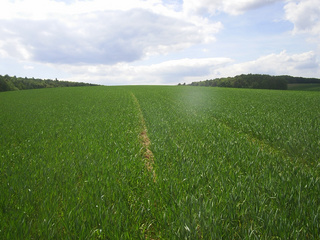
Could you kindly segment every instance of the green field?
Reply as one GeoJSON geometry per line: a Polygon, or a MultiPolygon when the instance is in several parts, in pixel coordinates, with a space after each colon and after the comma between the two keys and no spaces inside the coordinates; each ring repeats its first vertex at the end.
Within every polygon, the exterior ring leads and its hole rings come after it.
{"type": "Polygon", "coordinates": [[[318,92],[165,86],[123,86],[119,87],[90,87],[43,89],[0,93],[0,239],[320,239],[320,96],[318,92]]]}
{"type": "Polygon", "coordinates": [[[296,84],[288,84],[288,90],[292,90],[309,91],[320,91],[320,85],[319,83],[315,83],[303,84],[300,83],[296,84]]]}

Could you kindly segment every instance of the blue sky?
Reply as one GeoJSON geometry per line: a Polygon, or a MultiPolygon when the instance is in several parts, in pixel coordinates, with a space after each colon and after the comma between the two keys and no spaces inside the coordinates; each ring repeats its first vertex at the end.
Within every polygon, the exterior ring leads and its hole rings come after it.
{"type": "Polygon", "coordinates": [[[320,7],[318,0],[165,0],[119,0],[115,1],[103,0],[2,0],[0,11],[0,75],[8,74],[12,76],[44,78],[86,82],[108,85],[149,84],[175,84],[250,73],[312,77],[320,78],[320,7]]]}

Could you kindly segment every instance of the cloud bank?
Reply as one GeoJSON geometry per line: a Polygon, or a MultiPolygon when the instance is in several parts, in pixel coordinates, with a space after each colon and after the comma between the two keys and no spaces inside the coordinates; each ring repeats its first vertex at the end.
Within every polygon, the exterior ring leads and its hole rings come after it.
{"type": "Polygon", "coordinates": [[[53,19],[49,18],[37,20],[23,19],[4,20],[0,21],[0,34],[2,38],[0,42],[1,50],[1,55],[22,59],[48,63],[71,64],[114,64],[120,62],[131,62],[142,59],[148,56],[158,54],[165,54],[169,52],[182,50],[192,45],[214,40],[210,33],[218,32],[221,27],[219,23],[211,23],[208,30],[208,25],[200,26],[193,23],[170,17],[161,15],[142,9],[132,9],[127,11],[113,10],[99,11],[92,13],[85,13],[77,15],[64,16],[53,19]]]}
{"type": "Polygon", "coordinates": [[[240,74],[253,73],[261,74],[284,75],[290,74],[296,76],[314,77],[314,74],[320,74],[320,62],[318,61],[314,52],[306,52],[299,54],[289,54],[285,51],[276,54],[272,54],[264,56],[252,61],[236,63],[230,58],[210,58],[170,60],[156,64],[148,65],[141,65],[133,66],[127,63],[121,63],[114,65],[107,66],[103,65],[95,65],[73,66],[71,69],[69,65],[61,66],[61,70],[68,69],[73,72],[75,79],[83,79],[87,82],[94,82],[103,84],[107,79],[109,85],[128,85],[135,84],[139,85],[152,84],[164,84],[190,83],[194,81],[240,75],[240,74]]]}
{"type": "Polygon", "coordinates": [[[320,74],[320,63],[317,59],[315,53],[311,51],[298,54],[294,54],[290,55],[286,51],[276,54],[272,54],[261,57],[253,61],[245,62],[231,65],[224,68],[218,69],[213,73],[217,77],[223,73],[227,73],[228,76],[233,76],[245,73],[267,74],[276,75],[289,75],[297,76],[302,75],[306,77],[312,77],[316,74],[320,74]]]}

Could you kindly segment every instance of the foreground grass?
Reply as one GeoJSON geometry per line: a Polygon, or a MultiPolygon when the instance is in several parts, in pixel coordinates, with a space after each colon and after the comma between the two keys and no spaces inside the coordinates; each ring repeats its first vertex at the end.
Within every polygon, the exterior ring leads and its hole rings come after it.
{"type": "Polygon", "coordinates": [[[0,93],[0,171],[0,239],[146,239],[205,239],[214,238],[253,239],[292,238],[315,239],[319,236],[320,189],[319,176],[320,143],[319,120],[320,95],[312,92],[297,92],[233,89],[176,87],[100,87],[38,90],[0,93]],[[145,165],[145,147],[140,138],[142,131],[146,131],[150,142],[148,146],[153,155],[153,174],[145,165]]]}

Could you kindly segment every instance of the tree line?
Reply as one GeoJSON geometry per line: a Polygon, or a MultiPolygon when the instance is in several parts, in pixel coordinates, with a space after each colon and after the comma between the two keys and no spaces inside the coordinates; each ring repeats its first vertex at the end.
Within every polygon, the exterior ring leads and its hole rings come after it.
{"type": "Polygon", "coordinates": [[[86,83],[78,82],[62,81],[55,79],[56,80],[46,79],[39,79],[31,78],[23,77],[25,78],[20,77],[5,75],[4,76],[0,75],[0,92],[7,91],[22,90],[31,89],[46,88],[65,87],[86,86],[98,86],[95,84],[86,83]]]}
{"type": "Polygon", "coordinates": [[[288,84],[316,83],[320,83],[320,79],[312,78],[293,77],[286,75],[278,76],[274,76],[263,74],[241,74],[243,75],[238,75],[234,77],[220,78],[213,79],[202,81],[197,82],[193,82],[187,85],[194,86],[201,86],[220,87],[243,88],[266,89],[276,89],[285,90],[288,88],[288,84]]]}

